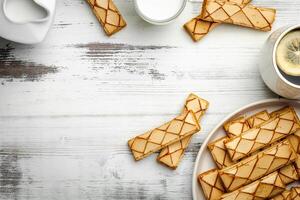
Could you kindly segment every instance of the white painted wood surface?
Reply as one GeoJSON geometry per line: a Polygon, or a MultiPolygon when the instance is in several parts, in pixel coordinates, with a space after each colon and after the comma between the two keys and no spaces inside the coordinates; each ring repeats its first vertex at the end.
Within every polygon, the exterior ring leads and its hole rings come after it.
{"type": "MultiPolygon", "coordinates": [[[[229,25],[221,25],[200,42],[194,44],[181,26],[192,17],[198,15],[201,3],[189,1],[184,12],[174,23],[164,26],[153,26],[144,22],[135,14],[132,1],[115,0],[129,25],[124,30],[110,38],[106,37],[84,0],[58,0],[56,18],[53,26],[46,40],[41,44],[32,46],[16,44],[0,39],[0,199],[6,200],[41,199],[45,200],[64,199],[191,199],[191,177],[195,158],[203,140],[208,133],[223,117],[239,107],[255,101],[278,96],[270,92],[263,83],[258,73],[259,52],[264,42],[270,33],[266,33],[229,25]],[[190,92],[195,92],[211,102],[211,106],[202,123],[203,130],[193,140],[177,170],[173,171],[155,162],[156,154],[136,163],[127,147],[127,140],[176,116],[181,110],[184,100],[190,92]]],[[[300,23],[300,0],[253,0],[255,5],[274,7],[278,12],[274,29],[287,24],[300,23]]]]}

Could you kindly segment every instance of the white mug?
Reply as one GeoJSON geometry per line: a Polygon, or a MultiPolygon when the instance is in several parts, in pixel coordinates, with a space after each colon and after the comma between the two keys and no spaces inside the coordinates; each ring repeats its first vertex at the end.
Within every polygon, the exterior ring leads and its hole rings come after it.
{"type": "Polygon", "coordinates": [[[55,10],[56,0],[26,0],[28,1],[20,0],[0,0],[0,37],[16,42],[20,43],[29,44],[33,44],[37,43],[42,42],[49,30],[53,21],[54,17],[55,10]],[[22,18],[22,16],[30,16],[34,13],[36,13],[35,9],[43,10],[45,14],[44,16],[36,18],[22,18]],[[13,10],[14,6],[16,6],[16,10],[13,10]],[[36,6],[32,6],[32,4],[36,4],[36,6]],[[23,7],[22,6],[26,5],[28,6],[23,7]],[[17,17],[11,17],[13,16],[19,16],[17,17]],[[19,10],[23,10],[20,12],[19,10]]]}
{"type": "MultiPolygon", "coordinates": [[[[300,99],[300,86],[288,80],[283,73],[281,73],[277,65],[276,60],[276,51],[279,43],[284,36],[288,33],[296,29],[300,29],[300,24],[296,25],[291,25],[283,27],[279,29],[272,33],[266,42],[263,48],[259,65],[260,74],[265,83],[272,91],[281,96],[286,98],[293,99],[300,99]]],[[[300,77],[294,77],[296,78],[300,79],[300,77]]]]}

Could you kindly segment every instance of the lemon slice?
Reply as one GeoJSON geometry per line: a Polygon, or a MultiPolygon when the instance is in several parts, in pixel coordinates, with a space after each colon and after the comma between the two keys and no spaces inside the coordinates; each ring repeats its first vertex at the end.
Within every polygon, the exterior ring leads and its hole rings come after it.
{"type": "Polygon", "coordinates": [[[296,30],[289,33],[283,37],[281,41],[280,41],[276,51],[276,61],[278,66],[282,71],[288,75],[295,76],[300,76],[300,30],[296,30]]]}

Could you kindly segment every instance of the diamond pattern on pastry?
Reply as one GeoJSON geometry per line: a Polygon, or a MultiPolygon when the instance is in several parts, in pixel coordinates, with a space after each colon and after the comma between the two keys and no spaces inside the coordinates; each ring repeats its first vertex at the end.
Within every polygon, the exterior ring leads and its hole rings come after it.
{"type": "Polygon", "coordinates": [[[279,194],[269,200],[291,200],[291,191],[290,190],[286,190],[284,191],[280,194],[279,194]]]}
{"type": "Polygon", "coordinates": [[[233,191],[258,179],[281,168],[282,167],[287,165],[296,160],[297,156],[287,139],[277,144],[243,160],[229,167],[219,170],[219,173],[222,180],[225,188],[229,191],[233,191]]]}
{"type": "Polygon", "coordinates": [[[217,169],[213,169],[199,175],[198,177],[198,181],[200,184],[205,196],[207,200],[218,200],[225,192],[225,190],[222,184],[222,182],[219,176],[218,171],[217,169]]]}
{"type": "Polygon", "coordinates": [[[224,124],[223,127],[225,131],[228,136],[228,137],[232,138],[233,137],[238,136],[242,133],[250,129],[250,127],[247,121],[244,116],[242,116],[235,119],[229,121],[224,124]]]}
{"type": "Polygon", "coordinates": [[[219,23],[209,22],[205,21],[200,18],[200,16],[197,16],[186,23],[185,22],[184,27],[186,31],[191,37],[195,42],[200,40],[205,36],[217,26],[219,25],[219,23]]]}
{"type": "Polygon", "coordinates": [[[180,140],[197,132],[200,130],[200,127],[193,112],[189,111],[190,112],[185,112],[169,122],[168,122],[161,126],[129,140],[128,143],[129,147],[131,150],[135,160],[140,160],[145,157],[155,152],[160,150],[169,145],[180,140]]]}
{"type": "MultiPolygon", "coordinates": [[[[240,135],[242,133],[250,129],[250,126],[248,122],[249,119],[257,125],[259,125],[265,121],[267,120],[266,114],[268,115],[267,111],[263,111],[264,113],[260,112],[253,115],[248,118],[248,120],[245,120],[245,117],[242,116],[229,121],[225,123],[223,127],[227,134],[227,135],[234,136],[240,135]]],[[[224,142],[228,140],[229,138],[225,136],[219,139],[208,144],[208,148],[216,164],[219,169],[230,166],[236,163],[237,162],[233,162],[228,154],[227,150],[224,144],[224,142]]]]}
{"type": "MultiPolygon", "coordinates": [[[[186,31],[191,37],[195,42],[200,40],[217,26],[221,23],[208,22],[201,19],[201,15],[200,15],[196,17],[184,24],[184,27],[186,31]]],[[[251,1],[249,0],[228,0],[239,4],[247,4],[251,1]]]]}
{"type": "Polygon", "coordinates": [[[250,127],[252,128],[261,124],[266,121],[270,119],[270,117],[269,113],[265,110],[260,112],[256,114],[255,114],[252,116],[246,119],[250,127]]]}
{"type": "Polygon", "coordinates": [[[282,192],[285,190],[285,185],[282,181],[277,171],[272,173],[250,184],[238,189],[233,192],[224,194],[220,199],[223,200],[244,200],[267,199],[273,197],[282,192]]]}
{"type": "Polygon", "coordinates": [[[290,164],[286,166],[281,168],[282,169],[278,170],[279,175],[282,181],[285,185],[287,185],[295,181],[299,180],[299,177],[296,169],[294,165],[295,164],[290,164]]]}
{"type": "Polygon", "coordinates": [[[289,108],[286,112],[276,116],[267,121],[260,125],[245,132],[240,135],[225,141],[225,145],[232,160],[235,161],[243,158],[260,149],[277,141],[294,133],[300,127],[300,123],[298,117],[293,108],[289,108]]]}
{"type": "Polygon", "coordinates": [[[232,165],[236,163],[232,161],[226,150],[224,143],[224,141],[228,140],[228,137],[226,136],[212,142],[212,143],[207,144],[209,145],[207,146],[218,168],[221,169],[224,167],[227,167],[232,165]]]}
{"type": "Polygon", "coordinates": [[[291,190],[291,196],[290,194],[291,200],[300,200],[300,187],[293,187],[291,190]]]}
{"type": "Polygon", "coordinates": [[[273,23],[275,19],[276,10],[269,8],[261,8],[255,7],[251,5],[239,4],[232,2],[216,0],[205,0],[202,9],[201,18],[206,21],[224,23],[228,23],[247,27],[263,31],[270,31],[273,23]]]}
{"type": "MultiPolygon", "coordinates": [[[[191,140],[192,136],[193,135],[190,135],[183,139],[172,144],[171,144],[163,149],[162,150],[159,155],[158,154],[157,161],[158,161],[173,169],[176,169],[180,162],[180,161],[184,154],[185,150],[188,146],[191,140]]],[[[184,107],[183,112],[193,111],[195,114],[197,121],[200,121],[201,118],[205,112],[208,108],[209,104],[209,102],[203,99],[192,93],[188,97],[185,103],[184,107]]]]}
{"type": "Polygon", "coordinates": [[[300,153],[300,129],[298,129],[295,133],[289,136],[288,135],[288,139],[290,143],[296,152],[296,153],[300,153]]]}
{"type": "Polygon", "coordinates": [[[93,12],[102,26],[106,34],[109,36],[119,31],[125,27],[126,23],[124,19],[113,2],[112,0],[87,0],[87,1],[91,7],[93,12]]]}

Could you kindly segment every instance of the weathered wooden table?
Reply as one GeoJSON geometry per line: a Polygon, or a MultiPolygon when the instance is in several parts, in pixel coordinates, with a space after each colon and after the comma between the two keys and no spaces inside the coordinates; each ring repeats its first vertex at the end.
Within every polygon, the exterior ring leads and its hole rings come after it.
{"type": "MultiPolygon", "coordinates": [[[[191,182],[194,160],[203,140],[210,130],[226,115],[241,106],[262,99],[277,97],[266,88],[261,79],[257,68],[261,47],[270,33],[255,31],[250,29],[227,25],[220,26],[200,42],[194,43],[182,28],[183,24],[199,12],[200,2],[188,2],[187,6],[180,18],[172,24],[164,26],[153,26],[141,20],[135,13],[132,1],[116,0],[118,6],[128,22],[127,28],[110,38],[106,37],[87,4],[82,0],[58,0],[56,18],[54,24],[45,41],[38,45],[21,45],[0,39],[0,200],[44,199],[42,200],[82,199],[191,199],[191,182]],[[173,118],[180,112],[185,99],[190,92],[195,92],[212,103],[202,123],[203,130],[193,140],[177,170],[173,171],[157,163],[156,154],[136,163],[127,147],[127,140],[132,137],[173,118]]],[[[278,13],[274,29],[287,24],[297,23],[300,19],[300,0],[255,0],[253,4],[277,8],[278,13]]]]}

